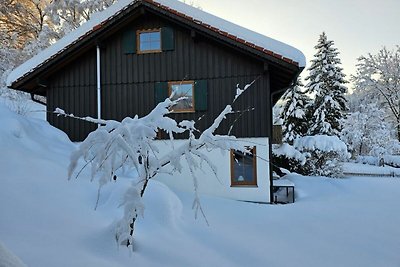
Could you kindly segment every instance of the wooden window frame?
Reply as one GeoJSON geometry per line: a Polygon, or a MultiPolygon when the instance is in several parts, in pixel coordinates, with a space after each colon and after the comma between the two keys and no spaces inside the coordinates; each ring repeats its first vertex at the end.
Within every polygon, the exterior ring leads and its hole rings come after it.
{"type": "Polygon", "coordinates": [[[161,53],[162,51],[162,33],[161,28],[157,28],[155,29],[137,30],[136,33],[136,40],[137,54],[141,54],[156,53],[161,53]],[[160,34],[160,49],[152,50],[143,50],[143,52],[140,48],[140,34],[145,33],[151,33],[154,32],[159,32],[160,34]]]}
{"type": "Polygon", "coordinates": [[[171,111],[171,112],[176,113],[192,113],[196,112],[195,105],[195,82],[194,80],[191,80],[187,81],[172,81],[168,82],[168,96],[171,96],[172,92],[172,86],[175,85],[191,84],[192,86],[192,98],[193,108],[189,109],[184,109],[174,110],[172,106],[171,111]]]}
{"type": "Polygon", "coordinates": [[[253,156],[253,181],[250,182],[246,181],[243,182],[235,181],[234,166],[236,162],[234,156],[234,151],[232,148],[230,151],[230,161],[231,181],[231,187],[258,187],[257,182],[257,161],[256,146],[255,146],[250,149],[250,152],[253,156]]]}

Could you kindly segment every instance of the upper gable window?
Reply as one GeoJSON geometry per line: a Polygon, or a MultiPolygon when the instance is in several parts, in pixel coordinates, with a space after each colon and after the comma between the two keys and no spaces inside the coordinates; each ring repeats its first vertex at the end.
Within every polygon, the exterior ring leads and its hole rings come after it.
{"type": "Polygon", "coordinates": [[[169,91],[169,95],[171,99],[172,100],[176,100],[180,98],[182,98],[176,105],[172,107],[173,112],[195,112],[194,91],[194,82],[192,81],[183,81],[181,82],[170,82],[168,83],[169,91]]]}
{"type": "Polygon", "coordinates": [[[138,31],[137,34],[137,41],[138,53],[146,53],[161,52],[161,32],[160,28],[155,30],[148,30],[138,31]]]}
{"type": "Polygon", "coordinates": [[[138,30],[130,29],[126,29],[123,33],[121,42],[121,46],[122,50],[125,55],[137,54],[141,54],[158,53],[164,51],[173,51],[175,47],[174,29],[170,27],[161,27],[163,28],[149,29],[142,29],[138,30]]]}

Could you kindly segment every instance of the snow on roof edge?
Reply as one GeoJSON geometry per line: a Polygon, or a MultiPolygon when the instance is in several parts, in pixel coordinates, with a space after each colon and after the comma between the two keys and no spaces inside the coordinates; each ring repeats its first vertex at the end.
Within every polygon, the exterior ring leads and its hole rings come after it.
{"type": "Polygon", "coordinates": [[[306,61],[304,54],[298,49],[287,44],[266,36],[243,27],[201,10],[179,1],[169,0],[144,0],[147,2],[154,3],[158,3],[191,17],[197,22],[198,21],[204,24],[208,24],[217,28],[221,34],[225,32],[229,35],[233,35],[244,40],[246,44],[254,44],[255,46],[259,46],[271,51],[275,54],[278,54],[291,60],[299,64],[299,67],[305,67],[306,61]]]}
{"type": "MultiPolygon", "coordinates": [[[[299,67],[305,67],[306,62],[304,54],[299,50],[291,46],[271,38],[250,30],[198,9],[179,1],[173,0],[143,0],[149,3],[163,7],[170,11],[176,11],[192,18],[195,22],[199,22],[205,25],[210,25],[217,28],[219,33],[227,35],[234,35],[238,40],[242,39],[245,44],[251,46],[264,48],[265,53],[269,52],[276,56],[282,56],[282,60],[288,59],[293,62],[298,63],[299,67]]],[[[92,15],[91,19],[75,30],[71,32],[59,40],[54,44],[42,51],[16,68],[8,75],[6,83],[9,87],[15,82],[36,69],[66,49],[71,45],[77,42],[94,30],[96,26],[103,23],[138,1],[139,0],[120,0],[108,8],[101,12],[92,15]]]]}

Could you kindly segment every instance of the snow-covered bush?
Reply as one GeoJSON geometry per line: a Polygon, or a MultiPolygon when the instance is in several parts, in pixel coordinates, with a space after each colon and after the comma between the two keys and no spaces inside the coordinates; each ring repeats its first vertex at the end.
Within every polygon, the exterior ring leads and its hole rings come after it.
{"type": "Polygon", "coordinates": [[[347,145],[336,136],[318,135],[315,136],[306,136],[295,139],[293,146],[286,143],[273,146],[273,160],[274,164],[300,174],[307,175],[334,177],[342,177],[342,166],[341,162],[348,160],[350,156],[347,150],[347,145]]]}
{"type": "Polygon", "coordinates": [[[378,157],[372,156],[357,156],[354,161],[358,163],[366,164],[370,165],[374,165],[378,166],[380,164],[379,159],[378,157]]]}
{"type": "Polygon", "coordinates": [[[307,160],[305,165],[305,169],[309,170],[309,174],[317,176],[338,177],[342,177],[342,167],[341,162],[347,160],[349,157],[346,144],[337,137],[335,136],[318,135],[314,136],[306,136],[295,140],[294,145],[295,148],[303,153],[308,153],[307,160]]]}
{"type": "Polygon", "coordinates": [[[388,165],[396,168],[400,168],[400,155],[396,155],[384,154],[386,155],[378,156],[358,156],[355,160],[355,162],[371,165],[380,166],[388,165]]]}
{"type": "Polygon", "coordinates": [[[302,153],[293,146],[286,143],[280,145],[274,144],[273,147],[272,154],[273,160],[273,164],[278,167],[284,168],[292,172],[295,172],[301,174],[306,174],[309,172],[305,168],[306,159],[306,155],[302,153]]]}
{"type": "Polygon", "coordinates": [[[343,122],[343,128],[340,137],[348,146],[349,151],[352,153],[352,157],[355,158],[361,155],[370,155],[378,157],[381,157],[385,154],[398,154],[398,142],[395,138],[395,134],[393,132],[394,126],[385,121],[387,116],[384,110],[375,103],[369,103],[364,101],[358,100],[358,105],[354,111],[350,114],[347,117],[343,122]]]}
{"type": "Polygon", "coordinates": [[[400,167],[400,156],[398,155],[384,155],[383,157],[383,161],[385,165],[387,165],[398,168],[400,167]]]}
{"type": "MultiPolygon", "coordinates": [[[[12,89],[9,89],[4,86],[4,88],[0,87],[0,102],[4,104],[10,108],[10,109],[16,113],[21,115],[25,115],[30,111],[29,94],[26,93],[21,91],[17,91],[12,89]]],[[[0,78],[0,83],[1,85],[2,81],[0,78]]]]}

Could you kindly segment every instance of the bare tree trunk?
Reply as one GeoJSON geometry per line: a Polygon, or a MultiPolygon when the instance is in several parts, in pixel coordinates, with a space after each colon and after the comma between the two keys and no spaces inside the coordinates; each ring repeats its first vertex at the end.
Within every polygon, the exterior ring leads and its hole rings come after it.
{"type": "MultiPolygon", "coordinates": [[[[146,179],[144,182],[142,189],[140,193],[140,196],[143,197],[149,181],[152,177],[149,174],[149,163],[148,158],[146,158],[143,163],[146,167],[145,166],[146,174],[146,179]]],[[[132,218],[132,221],[130,225],[130,235],[133,239],[135,224],[135,223],[137,219],[137,212],[135,209],[135,214],[136,214],[134,218],[132,218]]],[[[132,245],[128,239],[127,243],[127,247],[132,246],[133,246],[133,242],[132,245]]]]}

